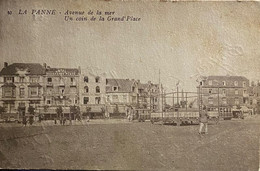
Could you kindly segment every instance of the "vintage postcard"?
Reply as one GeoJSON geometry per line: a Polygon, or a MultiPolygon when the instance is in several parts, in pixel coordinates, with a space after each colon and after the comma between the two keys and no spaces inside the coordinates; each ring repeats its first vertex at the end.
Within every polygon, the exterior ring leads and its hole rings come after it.
{"type": "Polygon", "coordinates": [[[228,2],[139,1],[135,0],[120,1],[116,0],[0,0],[0,168],[5,169],[120,170],[234,171],[257,171],[260,165],[260,60],[260,2],[242,2],[238,1],[228,2]]]}

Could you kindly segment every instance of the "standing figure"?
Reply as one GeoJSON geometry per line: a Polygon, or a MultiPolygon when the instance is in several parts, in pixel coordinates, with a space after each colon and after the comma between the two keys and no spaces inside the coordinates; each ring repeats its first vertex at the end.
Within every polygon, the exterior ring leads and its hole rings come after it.
{"type": "Polygon", "coordinates": [[[202,131],[204,127],[204,133],[206,134],[208,134],[208,127],[207,129],[208,123],[208,116],[206,108],[206,106],[203,106],[203,108],[200,114],[200,123],[199,134],[201,134],[203,133],[202,131]]]}
{"type": "Polygon", "coordinates": [[[22,122],[24,127],[25,127],[27,123],[27,119],[26,116],[23,116],[23,121],[22,122]]]}
{"type": "Polygon", "coordinates": [[[65,125],[66,121],[66,117],[64,117],[63,120],[63,125],[65,125]]]}

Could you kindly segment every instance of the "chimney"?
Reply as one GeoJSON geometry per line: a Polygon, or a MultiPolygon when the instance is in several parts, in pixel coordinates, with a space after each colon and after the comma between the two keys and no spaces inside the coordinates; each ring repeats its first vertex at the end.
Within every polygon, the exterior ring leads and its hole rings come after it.
{"type": "Polygon", "coordinates": [[[4,68],[7,68],[8,67],[8,63],[6,62],[4,62],[4,68]]]}

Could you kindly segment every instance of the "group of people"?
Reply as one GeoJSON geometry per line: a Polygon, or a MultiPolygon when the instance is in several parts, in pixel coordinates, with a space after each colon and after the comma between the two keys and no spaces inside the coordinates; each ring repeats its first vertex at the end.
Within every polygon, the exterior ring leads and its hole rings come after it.
{"type": "Polygon", "coordinates": [[[134,119],[135,111],[133,108],[134,107],[129,107],[128,109],[127,107],[126,114],[127,118],[129,121],[129,122],[133,120],[134,119]]]}
{"type": "Polygon", "coordinates": [[[25,127],[27,125],[28,121],[30,125],[32,125],[34,121],[34,116],[28,116],[30,117],[24,116],[23,115],[22,122],[23,126],[25,127]]]}

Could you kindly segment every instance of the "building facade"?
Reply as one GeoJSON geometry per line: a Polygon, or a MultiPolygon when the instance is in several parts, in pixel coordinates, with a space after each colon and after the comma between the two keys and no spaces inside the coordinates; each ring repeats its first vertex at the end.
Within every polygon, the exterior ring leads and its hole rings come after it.
{"type": "Polygon", "coordinates": [[[154,84],[150,81],[147,83],[140,83],[139,79],[138,82],[138,108],[145,109],[149,109],[154,111],[158,111],[159,109],[159,97],[160,95],[159,90],[159,86],[158,84],[154,84]]]}
{"type": "Polygon", "coordinates": [[[70,106],[79,106],[79,84],[80,72],[80,68],[52,68],[48,66],[45,68],[46,72],[46,73],[44,77],[43,88],[44,92],[43,94],[44,104],[39,112],[44,114],[47,117],[53,118],[56,114],[56,111],[57,107],[61,106],[63,108],[63,112],[66,114],[70,113],[70,106]]]}
{"type": "Polygon", "coordinates": [[[209,108],[215,111],[218,107],[222,108],[240,106],[246,106],[249,102],[249,92],[248,94],[249,81],[248,79],[242,76],[207,76],[209,77],[204,77],[200,82],[198,87],[199,101],[197,101],[205,105],[209,108]]]}
{"type": "Polygon", "coordinates": [[[138,85],[137,81],[128,79],[106,79],[106,103],[108,107],[107,109],[109,113],[115,113],[114,109],[115,110],[119,110],[115,112],[121,113],[125,113],[126,111],[126,107],[131,107],[129,106],[136,108],[138,103],[138,85]]]}
{"type": "Polygon", "coordinates": [[[91,73],[85,73],[82,73],[80,77],[80,88],[79,92],[80,98],[80,106],[82,113],[86,113],[87,112],[87,108],[89,108],[89,110],[88,112],[94,115],[103,114],[105,106],[106,98],[105,93],[106,95],[106,80],[105,76],[101,75],[95,75],[91,73]]]}
{"type": "Polygon", "coordinates": [[[0,73],[0,106],[3,106],[5,108],[5,112],[10,116],[19,115],[17,114],[24,115],[28,114],[28,110],[29,106],[33,106],[37,110],[38,107],[44,104],[44,100],[43,96],[44,92],[44,81],[45,69],[43,65],[36,63],[14,63],[8,66],[8,63],[4,63],[4,67],[0,73]]]}

